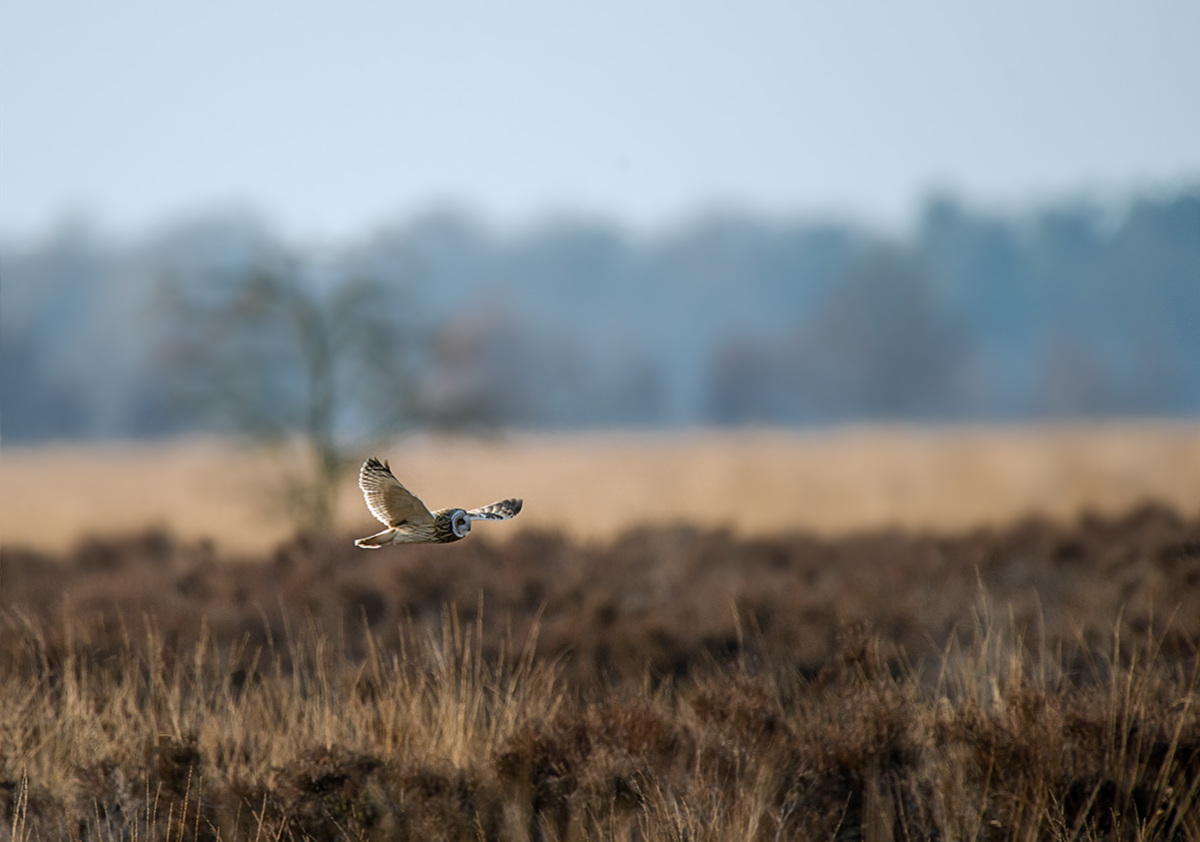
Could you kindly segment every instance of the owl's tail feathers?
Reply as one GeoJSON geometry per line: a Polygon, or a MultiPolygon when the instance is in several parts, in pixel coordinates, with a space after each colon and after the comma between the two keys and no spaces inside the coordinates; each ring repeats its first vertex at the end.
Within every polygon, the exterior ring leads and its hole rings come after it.
{"type": "Polygon", "coordinates": [[[388,528],[374,535],[355,540],[355,545],[361,548],[376,549],[383,546],[392,544],[397,532],[394,528],[388,528]]]}

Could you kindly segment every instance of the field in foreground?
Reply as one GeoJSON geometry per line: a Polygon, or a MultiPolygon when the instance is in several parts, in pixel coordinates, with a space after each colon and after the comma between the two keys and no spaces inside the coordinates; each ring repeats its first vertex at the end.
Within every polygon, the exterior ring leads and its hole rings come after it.
{"type": "Polygon", "coordinates": [[[601,544],[530,530],[500,544],[477,535],[459,545],[363,554],[345,539],[295,538],[264,557],[216,560],[210,544],[179,542],[161,533],[84,543],[62,556],[5,548],[0,556],[0,831],[21,840],[462,839],[764,840],[785,839],[1200,839],[1200,519],[1147,505],[1118,516],[1088,516],[1069,526],[1039,520],[946,536],[880,531],[833,539],[802,534],[756,539],[680,526],[640,529],[601,544]]]}
{"type": "MultiPolygon", "coordinates": [[[[577,539],[606,541],[635,526],[670,522],[733,530],[740,536],[772,536],[800,529],[831,537],[886,526],[944,532],[1005,524],[1034,512],[1065,521],[1088,509],[1113,515],[1151,498],[1186,512],[1200,512],[1200,424],[1141,421],[1084,425],[989,427],[865,427],[809,431],[698,431],[689,433],[514,435],[489,440],[414,436],[361,453],[388,458],[404,482],[432,506],[477,505],[513,496],[524,497],[526,510],[502,534],[529,528],[562,531],[577,539]]],[[[160,528],[186,540],[208,538],[229,551],[264,553],[291,534],[295,526],[282,514],[278,480],[294,467],[295,453],[263,453],[211,439],[146,443],[5,447],[0,457],[0,539],[4,544],[64,552],[84,537],[160,528]]],[[[338,504],[338,520],[347,531],[376,530],[354,481],[357,463],[345,466],[338,504]]]]}

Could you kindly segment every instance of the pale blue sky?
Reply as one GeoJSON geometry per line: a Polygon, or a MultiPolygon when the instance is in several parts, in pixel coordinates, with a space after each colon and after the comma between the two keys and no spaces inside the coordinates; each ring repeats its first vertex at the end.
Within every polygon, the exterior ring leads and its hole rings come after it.
{"type": "Polygon", "coordinates": [[[802,216],[832,213],[886,223],[901,223],[930,189],[952,188],[970,200],[1000,208],[1075,195],[1168,187],[1200,176],[1200,4],[1194,0],[946,2],[565,2],[217,2],[0,0],[0,234],[26,236],[44,232],[65,217],[83,214],[110,232],[136,234],[178,216],[231,207],[252,208],[293,236],[350,238],[438,203],[456,202],[498,223],[522,225],[562,209],[656,228],[720,205],[802,216]]]}

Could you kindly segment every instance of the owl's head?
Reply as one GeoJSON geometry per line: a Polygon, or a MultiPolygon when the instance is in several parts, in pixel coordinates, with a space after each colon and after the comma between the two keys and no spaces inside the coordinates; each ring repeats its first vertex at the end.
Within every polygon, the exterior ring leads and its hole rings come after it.
{"type": "Polygon", "coordinates": [[[469,533],[471,529],[471,522],[464,510],[460,509],[456,509],[451,514],[451,528],[455,536],[460,539],[466,537],[469,533]]]}

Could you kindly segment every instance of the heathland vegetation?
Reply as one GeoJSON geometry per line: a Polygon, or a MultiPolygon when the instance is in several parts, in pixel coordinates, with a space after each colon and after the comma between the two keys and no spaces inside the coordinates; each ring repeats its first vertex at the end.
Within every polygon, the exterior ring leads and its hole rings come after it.
{"type": "Polygon", "coordinates": [[[298,536],[265,557],[218,558],[212,545],[158,534],[86,541],[60,556],[5,546],[0,559],[0,830],[18,840],[465,839],[764,840],[787,839],[1200,839],[1200,520],[1146,505],[1119,517],[1084,516],[1070,526],[1037,520],[950,535],[874,531],[835,539],[802,534],[755,539],[688,527],[653,527],[590,543],[530,530],[500,544],[481,534],[457,545],[363,554],[345,540],[298,536]]]}

